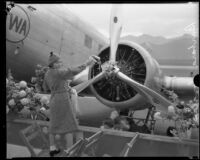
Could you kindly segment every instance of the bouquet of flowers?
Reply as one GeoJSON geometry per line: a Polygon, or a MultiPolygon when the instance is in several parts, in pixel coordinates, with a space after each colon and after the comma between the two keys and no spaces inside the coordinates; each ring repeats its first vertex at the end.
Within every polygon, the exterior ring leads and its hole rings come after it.
{"type": "Polygon", "coordinates": [[[25,118],[37,119],[39,114],[41,118],[39,119],[47,119],[48,114],[47,113],[49,108],[48,105],[48,97],[42,95],[37,93],[35,89],[33,87],[29,88],[26,81],[21,81],[18,83],[15,82],[10,71],[8,72],[8,76],[6,79],[6,98],[7,106],[6,104],[7,114],[8,112],[12,112],[16,113],[25,118]]]}
{"type": "Polygon", "coordinates": [[[48,68],[49,67],[42,66],[39,64],[38,64],[36,69],[35,72],[36,77],[32,77],[31,82],[36,85],[35,86],[37,92],[40,93],[44,91],[42,86],[45,74],[47,72],[48,68]]]}
{"type": "Polygon", "coordinates": [[[155,112],[154,117],[157,120],[171,120],[175,122],[175,129],[171,131],[172,134],[177,137],[182,138],[189,138],[191,133],[191,129],[195,128],[198,129],[199,127],[199,101],[195,96],[194,100],[190,100],[187,104],[183,101],[180,102],[174,92],[168,96],[172,96],[168,98],[171,99],[174,105],[168,106],[168,112],[166,113],[164,113],[160,111],[155,112]]]}

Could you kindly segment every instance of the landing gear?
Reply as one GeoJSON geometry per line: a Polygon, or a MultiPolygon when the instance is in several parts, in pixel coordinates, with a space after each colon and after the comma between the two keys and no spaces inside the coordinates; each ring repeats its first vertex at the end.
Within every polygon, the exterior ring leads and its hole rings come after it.
{"type": "Polygon", "coordinates": [[[147,122],[150,121],[150,125],[149,128],[151,132],[151,134],[154,134],[155,122],[156,122],[154,118],[154,114],[156,110],[156,108],[157,107],[153,106],[150,108],[149,109],[146,119],[147,122]],[[151,118],[150,120],[148,119],[151,118]]]}
{"type": "Polygon", "coordinates": [[[134,132],[138,132],[145,133],[154,134],[155,120],[154,118],[155,108],[156,110],[155,106],[151,106],[150,108],[149,106],[148,112],[145,119],[138,118],[134,118],[134,112],[136,111],[129,111],[128,117],[131,118],[134,123],[131,123],[135,125],[130,127],[133,127],[132,131],[134,132]]]}

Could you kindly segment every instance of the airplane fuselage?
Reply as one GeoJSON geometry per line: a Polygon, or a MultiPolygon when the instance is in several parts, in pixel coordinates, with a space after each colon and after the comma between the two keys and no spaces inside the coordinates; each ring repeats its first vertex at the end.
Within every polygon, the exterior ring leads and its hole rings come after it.
{"type": "Polygon", "coordinates": [[[35,5],[22,4],[20,5],[16,5],[6,17],[6,70],[11,69],[15,78],[21,80],[23,79],[29,81],[34,74],[35,68],[37,64],[46,65],[49,54],[51,51],[56,52],[61,55],[65,66],[75,66],[80,64],[84,62],[90,55],[94,54],[98,54],[99,49],[107,43],[105,38],[99,33],[93,29],[90,30],[91,26],[83,22],[68,11],[67,11],[65,7],[61,5],[52,5],[48,4],[42,5],[35,5]]]}

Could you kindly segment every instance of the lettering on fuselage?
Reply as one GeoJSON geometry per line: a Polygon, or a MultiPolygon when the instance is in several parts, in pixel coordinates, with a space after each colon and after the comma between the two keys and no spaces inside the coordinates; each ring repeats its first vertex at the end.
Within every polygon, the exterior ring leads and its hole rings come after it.
{"type": "Polygon", "coordinates": [[[10,19],[9,30],[15,29],[14,30],[14,31],[20,34],[23,34],[24,36],[26,35],[27,21],[23,19],[18,17],[19,16],[16,16],[11,13],[10,15],[10,19]]]}
{"type": "Polygon", "coordinates": [[[6,39],[11,42],[19,42],[25,39],[27,36],[29,32],[30,26],[30,21],[28,16],[24,9],[20,6],[16,5],[13,9],[12,7],[10,14],[7,15],[6,20],[6,39]]]}

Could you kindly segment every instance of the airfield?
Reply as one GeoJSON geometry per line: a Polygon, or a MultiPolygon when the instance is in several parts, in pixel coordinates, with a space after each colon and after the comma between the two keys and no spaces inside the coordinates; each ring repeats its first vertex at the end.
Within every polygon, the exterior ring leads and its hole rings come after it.
{"type": "MultiPolygon", "coordinates": [[[[120,11],[122,6],[112,5],[109,24],[109,36],[105,37],[99,30],[67,9],[67,4],[16,4],[12,2],[7,2],[6,9],[6,122],[6,145],[7,153],[6,158],[30,157],[49,157],[49,135],[50,105],[49,100],[51,91],[47,94],[42,85],[46,73],[51,67],[46,61],[55,53],[59,55],[63,62],[62,67],[72,67],[79,66],[78,72],[67,69],[65,73],[71,72],[72,78],[65,78],[67,85],[63,83],[63,87],[69,87],[65,92],[70,92],[72,88],[76,90],[77,95],[70,99],[75,110],[74,115],[79,120],[79,137],[75,134],[71,140],[73,144],[64,151],[66,145],[62,135],[56,135],[56,144],[62,151],[55,157],[180,157],[199,158],[199,105],[199,96],[198,89],[193,82],[193,77],[199,73],[199,40],[196,35],[185,31],[185,26],[178,23],[181,18],[173,20],[172,28],[176,30],[176,24],[181,26],[180,33],[173,37],[158,33],[154,36],[150,32],[146,34],[144,29],[138,36],[134,36],[135,26],[129,35],[121,30],[126,24],[120,23],[124,20],[120,11]],[[92,65],[87,63],[92,57],[96,57],[92,65]],[[118,114],[115,118],[111,118],[113,111],[118,114]],[[77,102],[78,109],[74,107],[77,102]]],[[[151,25],[143,25],[137,28],[149,27],[147,29],[155,29],[150,21],[151,25]]],[[[53,69],[61,69],[61,65],[56,68],[53,63],[53,69]]],[[[158,17],[161,21],[158,26],[166,19],[158,17]]],[[[145,22],[142,15],[138,20],[145,22]]],[[[172,17],[163,23],[168,24],[172,17]]],[[[167,33],[169,29],[161,27],[167,33]]],[[[49,88],[56,88],[53,83],[49,88]]],[[[188,27],[197,27],[193,24],[188,27]]],[[[167,11],[165,15],[172,13],[167,11]]]]}

